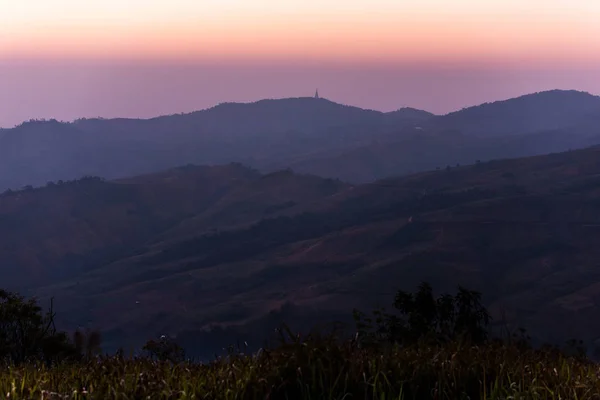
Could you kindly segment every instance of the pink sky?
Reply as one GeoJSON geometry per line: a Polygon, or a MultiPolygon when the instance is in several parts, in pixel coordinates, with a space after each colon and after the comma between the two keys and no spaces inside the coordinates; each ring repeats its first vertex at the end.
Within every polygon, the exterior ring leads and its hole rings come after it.
{"type": "Polygon", "coordinates": [[[384,111],[409,106],[442,113],[483,102],[554,88],[575,89],[600,94],[600,1],[594,0],[507,0],[499,1],[451,0],[344,0],[199,0],[106,0],[95,2],[72,0],[21,0],[0,3],[0,126],[8,127],[30,118],[54,118],[68,120],[84,116],[119,116],[144,117],[202,109],[224,101],[251,101],[259,99],[311,95],[316,87],[330,100],[384,111]]]}

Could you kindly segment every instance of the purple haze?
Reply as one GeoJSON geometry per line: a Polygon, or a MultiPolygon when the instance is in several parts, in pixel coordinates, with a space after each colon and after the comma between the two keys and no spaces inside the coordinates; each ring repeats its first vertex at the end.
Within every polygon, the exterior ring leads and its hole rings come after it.
{"type": "Polygon", "coordinates": [[[388,111],[407,106],[438,113],[444,113],[488,101],[498,100],[549,89],[573,89],[586,91],[596,94],[600,93],[600,70],[539,70],[475,68],[448,68],[432,66],[408,66],[386,67],[352,66],[337,68],[332,66],[272,65],[189,65],[129,64],[57,63],[40,61],[14,62],[0,61],[0,127],[9,127],[31,118],[54,118],[67,121],[82,117],[150,117],[202,109],[227,101],[245,102],[268,98],[312,96],[317,87],[321,96],[337,102],[367,108],[388,111]]]}

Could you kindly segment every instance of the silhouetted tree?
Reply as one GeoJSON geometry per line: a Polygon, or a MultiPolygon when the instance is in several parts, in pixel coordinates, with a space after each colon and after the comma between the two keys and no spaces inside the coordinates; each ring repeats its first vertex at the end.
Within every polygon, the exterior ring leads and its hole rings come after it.
{"type": "Polygon", "coordinates": [[[101,342],[101,336],[99,331],[94,331],[88,330],[87,332],[83,332],[78,329],[75,332],[73,336],[73,340],[77,356],[81,360],[88,360],[99,354],[101,350],[100,346],[101,342]]]}
{"type": "Polygon", "coordinates": [[[406,345],[415,343],[422,340],[428,341],[443,342],[454,340],[466,340],[473,343],[480,343],[486,341],[488,337],[487,327],[491,319],[487,311],[481,304],[481,296],[478,292],[472,291],[459,287],[458,292],[455,296],[445,294],[435,299],[431,286],[427,283],[422,283],[415,294],[402,291],[397,292],[393,305],[399,315],[386,313],[381,309],[374,311],[374,318],[369,318],[355,309],[354,313],[358,334],[363,343],[391,342],[406,345]]]}
{"type": "Polygon", "coordinates": [[[157,340],[150,340],[143,346],[142,350],[146,351],[150,358],[159,360],[160,361],[170,361],[176,363],[184,361],[185,357],[185,350],[172,339],[164,335],[157,340]]]}
{"type": "Polygon", "coordinates": [[[17,364],[30,360],[42,360],[48,363],[73,356],[74,348],[65,333],[57,331],[54,324],[55,314],[51,303],[49,311],[44,314],[34,298],[28,300],[17,294],[0,290],[0,356],[3,360],[17,364]]]}

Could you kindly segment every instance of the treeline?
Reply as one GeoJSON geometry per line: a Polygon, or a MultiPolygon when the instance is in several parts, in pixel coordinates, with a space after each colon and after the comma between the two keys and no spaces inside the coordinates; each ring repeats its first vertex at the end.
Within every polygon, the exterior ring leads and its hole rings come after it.
{"type": "MultiPolygon", "coordinates": [[[[0,360],[8,364],[17,365],[28,363],[43,363],[50,366],[65,362],[75,362],[88,361],[102,354],[101,347],[101,333],[97,330],[76,330],[71,336],[65,332],[57,329],[55,325],[55,314],[52,299],[48,310],[44,311],[35,298],[27,299],[16,293],[0,290],[0,360]]],[[[184,360],[184,353],[182,348],[164,336],[156,340],[149,340],[143,349],[149,357],[179,362],[184,360]]],[[[122,357],[125,353],[120,349],[115,356],[122,357]]]]}
{"type": "Polygon", "coordinates": [[[8,196],[17,194],[25,192],[30,192],[36,190],[40,190],[46,188],[69,185],[78,185],[91,183],[104,182],[105,180],[104,178],[96,176],[84,176],[78,179],[68,180],[49,181],[45,186],[35,187],[31,185],[27,185],[20,189],[12,190],[14,189],[6,189],[0,196],[8,196]]]}
{"type": "MultiPolygon", "coordinates": [[[[354,309],[355,328],[350,332],[338,326],[327,335],[342,344],[349,341],[359,348],[381,350],[392,347],[402,348],[447,346],[452,343],[465,345],[508,344],[524,349],[531,349],[530,339],[523,328],[512,332],[507,330],[500,335],[490,334],[489,325],[492,318],[481,302],[481,293],[460,287],[455,295],[445,294],[435,297],[431,285],[422,282],[415,293],[398,291],[393,301],[391,310],[377,309],[369,314],[354,309]]],[[[0,290],[0,360],[13,365],[41,362],[50,365],[66,362],[88,361],[102,355],[100,331],[91,330],[83,331],[77,330],[71,335],[57,329],[54,322],[55,314],[51,300],[49,309],[45,312],[37,303],[36,299],[27,299],[18,294],[0,290]]],[[[142,348],[142,357],[168,362],[179,363],[188,359],[185,350],[174,340],[165,335],[147,342],[142,348]]],[[[571,340],[563,346],[545,345],[545,349],[586,359],[586,350],[580,341],[571,340]]],[[[298,341],[302,335],[294,333],[283,324],[278,330],[282,345],[272,347],[274,351],[280,351],[287,340],[298,341]]],[[[116,352],[116,357],[123,358],[125,353],[122,349],[116,352]]],[[[314,331],[305,335],[320,335],[324,332],[314,331]]]]}
{"type": "Polygon", "coordinates": [[[71,339],[65,332],[58,331],[54,323],[55,313],[53,309],[52,302],[48,311],[44,312],[35,299],[26,299],[22,296],[0,289],[0,359],[11,364],[20,364],[30,362],[42,362],[50,364],[67,360],[81,360],[85,357],[90,357],[99,352],[100,336],[98,332],[84,332],[77,331],[71,339]]]}
{"type": "Polygon", "coordinates": [[[65,124],[68,122],[64,121],[57,121],[59,120],[53,118],[49,119],[43,118],[33,118],[18,124],[14,126],[14,128],[18,128],[29,125],[36,124],[57,123],[65,124]]]}

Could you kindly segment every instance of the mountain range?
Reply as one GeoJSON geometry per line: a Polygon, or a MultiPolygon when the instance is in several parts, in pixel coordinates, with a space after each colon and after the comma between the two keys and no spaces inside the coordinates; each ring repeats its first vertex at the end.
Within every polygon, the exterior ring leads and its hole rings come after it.
{"type": "Polygon", "coordinates": [[[386,113],[338,104],[322,98],[296,98],[260,101],[246,104],[225,103],[203,111],[146,119],[83,119],[68,123],[54,121],[29,121],[11,129],[0,130],[0,189],[18,189],[28,185],[39,186],[51,181],[76,179],[88,175],[114,179],[154,172],[187,164],[216,165],[237,161],[267,173],[291,167],[294,171],[359,183],[456,164],[468,164],[489,159],[526,156],[583,147],[600,142],[600,97],[583,92],[554,90],[468,108],[442,116],[409,108],[386,113]]]}
{"type": "Polygon", "coordinates": [[[409,109],[384,113],[342,106],[322,99],[271,100],[247,105],[227,104],[195,114],[145,120],[85,120],[67,124],[54,121],[31,122],[1,133],[0,141],[13,146],[12,160],[30,168],[3,176],[16,180],[46,174],[39,182],[62,170],[65,178],[35,188],[35,179],[25,188],[0,194],[0,268],[5,288],[40,297],[43,302],[54,296],[58,323],[71,330],[83,325],[102,329],[107,350],[121,346],[138,348],[153,335],[171,334],[196,355],[207,356],[242,337],[257,345],[281,319],[301,328],[333,319],[349,322],[353,306],[363,309],[390,304],[397,289],[409,290],[425,279],[438,291],[451,291],[459,284],[482,292],[498,326],[524,326],[537,341],[559,341],[577,337],[591,344],[600,339],[600,324],[594,322],[600,303],[600,274],[595,262],[600,240],[600,151],[597,128],[600,99],[584,93],[552,91],[467,109],[443,117],[409,109]],[[234,154],[250,154],[253,148],[264,166],[235,162],[234,154]],[[187,164],[186,157],[214,157],[205,165],[187,164]],[[105,167],[113,172],[91,176],[105,167]],[[75,167],[88,163],[98,170],[75,167]],[[302,109],[311,111],[301,116],[294,114],[302,109]],[[220,157],[232,159],[219,165],[220,157]]]}
{"type": "Polygon", "coordinates": [[[237,164],[214,167],[184,167],[125,180],[109,181],[92,178],[2,195],[0,205],[3,233],[2,260],[10,260],[2,270],[6,283],[46,300],[54,296],[60,323],[73,329],[79,326],[102,327],[109,345],[139,346],[149,336],[168,333],[188,341],[191,348],[203,336],[203,346],[216,340],[219,344],[197,350],[211,352],[243,333],[256,340],[282,319],[299,324],[337,317],[348,322],[353,307],[366,308],[388,304],[396,289],[412,289],[421,279],[431,282],[437,290],[449,291],[459,284],[481,291],[497,322],[526,327],[538,340],[557,341],[575,337],[591,342],[600,338],[600,325],[591,322],[600,304],[597,288],[600,278],[595,263],[600,235],[599,181],[600,171],[600,146],[586,149],[541,156],[478,163],[358,185],[285,171],[263,174],[237,164]]]}

